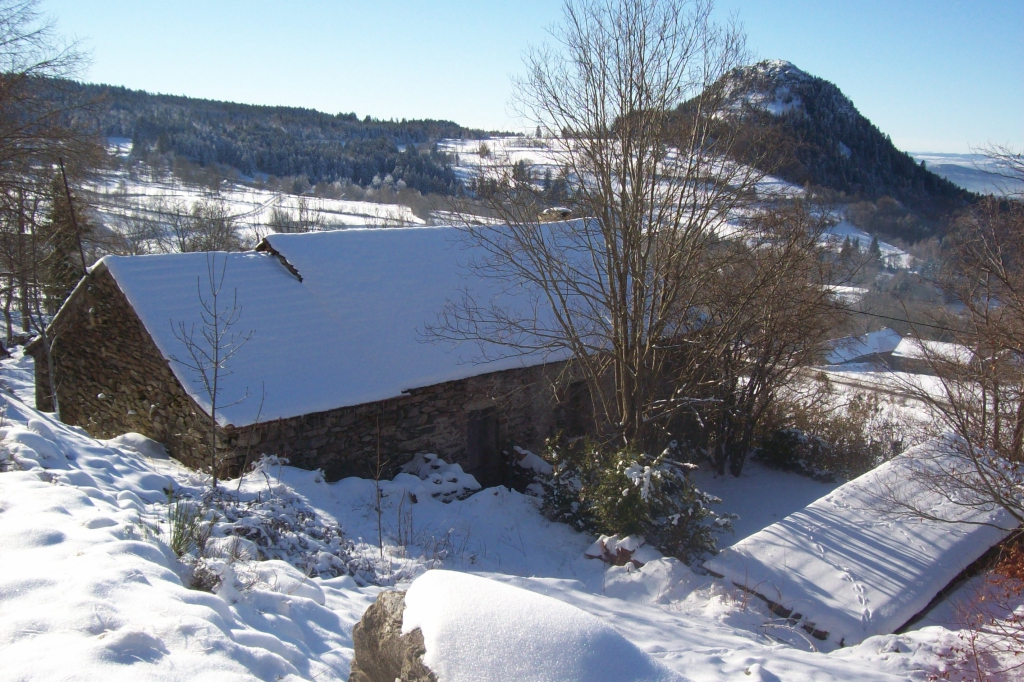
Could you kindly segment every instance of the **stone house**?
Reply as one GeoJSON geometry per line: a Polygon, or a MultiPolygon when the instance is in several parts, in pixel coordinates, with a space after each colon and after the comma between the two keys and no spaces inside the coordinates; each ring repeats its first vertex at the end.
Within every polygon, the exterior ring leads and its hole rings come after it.
{"type": "MultiPolygon", "coordinates": [[[[322,468],[329,479],[373,473],[379,454],[389,470],[419,451],[431,451],[460,464],[488,485],[503,480],[503,452],[513,444],[535,450],[555,431],[588,429],[583,384],[572,382],[565,355],[510,356],[498,346],[457,345],[432,338],[427,331],[448,299],[471,286],[478,296],[515,305],[522,295],[493,283],[473,281],[466,266],[471,255],[454,228],[366,228],[304,234],[272,234],[254,252],[105,257],[82,280],[52,322],[49,335],[60,418],[104,439],[132,430],[164,443],[172,456],[195,468],[208,468],[211,436],[215,442],[222,473],[233,472],[263,454],[277,454],[304,468],[322,468]],[[189,369],[189,337],[200,340],[214,306],[233,320],[223,341],[231,355],[219,378],[216,428],[210,418],[211,400],[199,373],[189,369]]],[[[38,339],[28,348],[36,358],[37,406],[54,409],[43,343],[38,339]]]]}

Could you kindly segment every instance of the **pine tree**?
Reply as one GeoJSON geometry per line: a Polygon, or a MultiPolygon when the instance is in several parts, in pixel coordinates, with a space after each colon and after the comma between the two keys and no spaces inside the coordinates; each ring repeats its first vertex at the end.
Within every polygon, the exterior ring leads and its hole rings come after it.
{"type": "Polygon", "coordinates": [[[57,310],[85,274],[83,262],[84,257],[81,243],[94,233],[94,227],[85,220],[83,204],[77,199],[73,199],[74,215],[70,209],[67,190],[58,174],[52,182],[50,190],[50,209],[40,229],[43,257],[40,264],[39,277],[45,297],[47,310],[52,313],[57,310]]]}
{"type": "Polygon", "coordinates": [[[849,235],[847,235],[844,240],[840,249],[840,258],[845,261],[851,259],[855,253],[854,248],[849,235]]]}
{"type": "Polygon", "coordinates": [[[868,253],[872,262],[880,262],[882,256],[877,236],[873,236],[868,249],[868,253]]]}

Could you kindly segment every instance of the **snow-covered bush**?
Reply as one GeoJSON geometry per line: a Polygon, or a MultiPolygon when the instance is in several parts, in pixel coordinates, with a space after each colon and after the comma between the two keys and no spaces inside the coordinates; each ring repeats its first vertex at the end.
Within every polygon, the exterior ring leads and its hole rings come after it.
{"type": "Polygon", "coordinates": [[[514,446],[509,450],[504,452],[506,463],[505,471],[506,475],[505,482],[508,487],[531,496],[544,497],[544,484],[551,476],[553,471],[551,464],[536,454],[519,446],[514,446]]]}
{"type": "Polygon", "coordinates": [[[433,453],[417,453],[411,460],[400,468],[401,472],[414,475],[424,483],[412,492],[416,494],[427,494],[446,503],[456,499],[463,499],[481,489],[479,482],[470,474],[465,473],[457,462],[450,464],[433,453]]]}
{"type": "Polygon", "coordinates": [[[980,581],[973,594],[973,598],[961,604],[957,616],[963,626],[961,633],[962,646],[958,647],[957,662],[967,675],[973,673],[984,679],[983,672],[992,675],[992,679],[1016,679],[1024,669],[1024,548],[1018,543],[1008,543],[1002,550],[996,564],[980,581]]]}
{"type": "Polygon", "coordinates": [[[283,561],[308,577],[332,578],[344,575],[352,576],[359,584],[374,584],[378,582],[372,565],[357,554],[339,526],[328,521],[291,487],[273,479],[287,461],[276,457],[262,457],[252,471],[265,477],[267,487],[256,494],[232,492],[227,488],[167,489],[167,543],[182,565],[188,584],[195,589],[218,592],[222,589],[239,590],[257,582],[258,566],[265,562],[283,561]]]}
{"type": "Polygon", "coordinates": [[[244,501],[229,493],[209,494],[204,502],[218,515],[212,529],[212,538],[241,538],[250,542],[257,560],[283,560],[314,576],[334,577],[355,574],[363,567],[353,565],[352,543],[347,540],[339,527],[325,522],[305,500],[288,488],[280,486],[267,495],[244,501]]]}
{"type": "Polygon", "coordinates": [[[687,476],[689,466],[669,459],[667,451],[656,457],[634,452],[599,446],[584,439],[552,445],[547,454],[553,465],[552,475],[545,484],[543,510],[549,518],[564,522],[582,531],[621,536],[640,535],[663,552],[690,563],[716,551],[716,535],[731,529],[732,514],[719,515],[710,508],[721,500],[697,489],[687,476]]]}

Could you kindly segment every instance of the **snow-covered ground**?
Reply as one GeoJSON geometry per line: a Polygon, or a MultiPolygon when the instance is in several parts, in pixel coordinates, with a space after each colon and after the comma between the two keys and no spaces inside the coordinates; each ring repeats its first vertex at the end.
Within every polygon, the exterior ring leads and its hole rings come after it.
{"type": "MultiPolygon", "coordinates": [[[[133,221],[167,225],[171,214],[187,214],[199,203],[214,203],[233,219],[244,242],[253,243],[266,234],[272,217],[276,214],[289,220],[311,222],[321,229],[337,229],[349,226],[421,226],[427,223],[409,207],[402,204],[329,198],[276,191],[245,181],[221,181],[215,190],[197,183],[185,182],[171,173],[155,173],[152,169],[141,167],[132,172],[118,170],[105,172],[83,186],[86,200],[100,222],[115,232],[125,232],[133,221]]],[[[124,158],[131,149],[130,141],[111,139],[108,151],[124,158]]]]}
{"type": "MultiPolygon", "coordinates": [[[[169,512],[208,493],[205,480],[164,455],[159,446],[135,434],[100,442],[31,408],[31,362],[17,353],[0,367],[4,420],[0,432],[0,578],[0,679],[347,679],[352,655],[351,629],[382,588],[393,585],[428,594],[430,584],[413,582],[433,568],[472,573],[557,600],[602,622],[605,640],[654,660],[646,670],[666,669],[688,680],[926,680],[944,673],[957,634],[934,624],[903,635],[881,635],[829,654],[813,651],[798,633],[744,593],[671,559],[655,559],[639,569],[611,566],[583,556],[594,539],[542,518],[537,499],[497,487],[446,503],[450,475],[465,484],[456,468],[434,470],[426,459],[412,472],[380,483],[379,515],[375,482],[352,478],[327,484],[319,474],[268,461],[242,481],[225,481],[224,494],[211,502],[221,511],[200,566],[221,580],[211,593],[187,587],[197,574],[171,550],[169,512]]],[[[702,473],[697,482],[724,498],[723,509],[741,513],[737,538],[746,537],[831,490],[832,486],[751,465],[740,479],[718,479],[702,473]]],[[[606,676],[599,672],[585,679],[639,679],[643,676],[612,677],[610,663],[606,676]]],[[[529,661],[540,671],[545,661],[529,661]]]]}
{"type": "Polygon", "coordinates": [[[161,211],[167,211],[173,207],[188,212],[197,202],[215,200],[223,203],[228,214],[238,219],[242,225],[268,223],[272,209],[279,209],[295,220],[299,219],[300,201],[304,204],[305,210],[318,214],[326,224],[336,227],[350,225],[378,225],[385,226],[422,225],[425,221],[415,215],[409,207],[400,205],[296,195],[237,184],[227,185],[216,192],[194,185],[186,184],[174,178],[159,180],[134,181],[123,175],[115,175],[102,182],[88,185],[92,204],[102,216],[123,216],[154,217],[161,211]]]}
{"type": "Polygon", "coordinates": [[[698,488],[724,500],[715,510],[724,513],[738,514],[739,518],[733,521],[733,533],[722,538],[719,542],[720,547],[729,546],[798,511],[834,490],[841,482],[825,482],[769,468],[754,460],[748,460],[739,478],[728,474],[720,476],[704,469],[695,472],[693,478],[698,488]],[[769,495],[764,494],[767,489],[773,492],[769,495]]]}
{"type": "MultiPolygon", "coordinates": [[[[504,137],[485,140],[444,140],[439,145],[440,150],[452,155],[457,176],[465,183],[478,176],[494,175],[497,169],[507,169],[511,164],[526,163],[536,183],[548,173],[554,179],[565,173],[566,153],[565,142],[555,138],[504,137]]],[[[825,241],[837,251],[846,238],[859,241],[861,249],[867,249],[873,237],[846,220],[841,220],[826,232],[825,241]]],[[[801,196],[804,189],[773,176],[766,176],[758,182],[757,191],[760,196],[801,196]]],[[[908,254],[894,245],[879,241],[883,262],[889,267],[899,269],[912,267],[914,259],[908,254]]],[[[741,232],[739,221],[731,218],[721,229],[726,233],[741,232]]]]}
{"type": "MultiPolygon", "coordinates": [[[[857,227],[850,222],[844,219],[829,229],[829,242],[837,249],[841,247],[843,241],[847,238],[858,241],[861,251],[868,249],[873,236],[857,227]]],[[[889,243],[879,241],[879,248],[882,260],[886,266],[896,269],[905,269],[913,266],[913,258],[908,253],[889,243]]]]}

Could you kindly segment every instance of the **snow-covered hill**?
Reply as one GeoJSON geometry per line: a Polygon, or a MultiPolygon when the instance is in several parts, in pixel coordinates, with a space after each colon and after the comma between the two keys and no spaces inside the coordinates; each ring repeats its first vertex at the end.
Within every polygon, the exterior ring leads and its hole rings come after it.
{"type": "Polygon", "coordinates": [[[735,114],[735,124],[769,132],[751,149],[753,159],[766,159],[770,167],[784,178],[801,186],[807,183],[874,200],[887,195],[930,214],[964,205],[967,195],[962,189],[918,164],[911,156],[897,149],[887,135],[859,113],[854,104],[835,84],[807,73],[785,60],[766,60],[755,64],[735,69],[724,77],[719,84],[735,114]]]}
{"type": "Polygon", "coordinates": [[[292,221],[315,221],[320,229],[336,229],[348,226],[421,226],[427,222],[415,214],[410,207],[401,204],[346,200],[278,192],[242,183],[225,183],[217,192],[198,185],[183,182],[173,176],[160,178],[151,175],[133,176],[116,171],[85,185],[85,198],[97,221],[113,231],[121,233],[138,233],[137,226],[143,224],[155,225],[167,232],[172,214],[187,215],[198,203],[211,202],[223,207],[225,213],[234,220],[244,241],[252,243],[273,230],[270,226],[274,214],[292,221]]]}
{"type": "Polygon", "coordinates": [[[910,152],[918,162],[924,162],[931,171],[949,180],[959,186],[974,193],[1001,195],[1024,192],[1024,182],[1003,177],[997,173],[990,160],[982,154],[963,154],[924,152],[910,152]]]}
{"type": "MultiPolygon", "coordinates": [[[[445,140],[439,146],[455,160],[455,171],[460,180],[467,183],[480,176],[493,176],[515,164],[525,164],[536,184],[540,185],[567,173],[565,141],[555,138],[504,137],[484,140],[445,140]]],[[[873,236],[843,219],[829,229],[825,238],[830,247],[838,251],[846,238],[858,241],[861,249],[867,249],[873,236]]],[[[757,191],[761,197],[799,197],[804,195],[804,187],[767,174],[758,182],[757,191]]],[[[899,247],[880,240],[879,245],[884,265],[896,269],[908,269],[914,266],[912,257],[899,247]]],[[[772,67],[767,73],[794,73],[793,78],[799,80],[811,77],[787,62],[769,62],[772,67]]],[[[790,106],[796,106],[796,100],[787,99],[784,80],[766,95],[790,106]]],[[[722,227],[723,231],[730,234],[741,233],[739,216],[722,227]]],[[[467,216],[439,215],[439,221],[465,219],[467,216]]],[[[846,206],[839,205],[836,213],[841,217],[846,206]]],[[[756,93],[748,90],[750,97],[761,97],[756,93]]],[[[757,98],[758,106],[769,106],[757,98]]],[[[482,223],[487,219],[477,217],[482,223]]]]}

